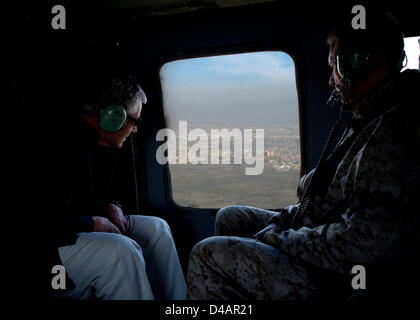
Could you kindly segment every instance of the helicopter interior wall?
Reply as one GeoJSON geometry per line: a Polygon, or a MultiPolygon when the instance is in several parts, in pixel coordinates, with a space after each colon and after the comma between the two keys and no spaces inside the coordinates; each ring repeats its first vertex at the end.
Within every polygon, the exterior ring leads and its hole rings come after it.
{"type": "MultiPolygon", "coordinates": [[[[80,79],[84,57],[92,51],[97,54],[96,59],[102,60],[105,67],[114,58],[118,65],[128,66],[140,79],[149,99],[144,116],[144,121],[136,139],[139,157],[138,173],[140,209],[148,214],[164,217],[170,223],[185,269],[191,247],[198,241],[214,234],[214,222],[217,209],[196,209],[179,207],[172,200],[168,166],[160,166],[155,159],[158,143],[155,138],[158,130],[165,127],[159,75],[160,66],[169,61],[193,57],[256,51],[280,50],[292,55],[295,65],[299,104],[302,164],[302,174],[314,167],[333,123],[338,115],[338,109],[332,109],[325,104],[332,90],[328,85],[330,70],[327,64],[328,48],[326,38],[331,28],[327,13],[290,11],[280,3],[269,3],[261,5],[219,10],[214,9],[175,15],[137,18],[113,15],[109,12],[68,10],[68,29],[61,32],[51,30],[49,8],[42,6],[25,14],[16,30],[17,36],[9,41],[16,49],[14,62],[9,66],[15,70],[12,80],[19,108],[28,109],[36,123],[35,130],[40,130],[42,138],[60,131],[73,100],[71,88],[80,79]],[[70,18],[73,13],[77,18],[70,18]]],[[[127,184],[121,183],[122,191],[127,190],[130,209],[135,207],[131,181],[127,184]]],[[[23,148],[28,148],[28,152],[37,152],[31,148],[36,141],[34,136],[26,135],[21,142],[23,148]]],[[[61,142],[53,138],[45,141],[42,151],[53,155],[53,145],[61,142]]],[[[126,177],[132,176],[132,168],[126,165],[121,168],[121,175],[126,177]]],[[[128,149],[124,149],[123,160],[128,165],[131,155],[128,149]]]]}
{"type": "MultiPolygon", "coordinates": [[[[197,14],[190,17],[179,16],[167,17],[147,25],[149,32],[137,44],[133,53],[138,70],[149,70],[151,82],[147,85],[153,85],[149,89],[153,96],[158,97],[160,93],[159,69],[167,61],[192,57],[244,52],[278,50],[287,52],[294,60],[296,71],[297,86],[299,95],[302,163],[302,173],[314,167],[327,137],[332,124],[337,117],[339,111],[328,107],[325,103],[331,91],[328,85],[330,71],[327,65],[328,48],[326,41],[329,27],[321,24],[315,19],[305,19],[299,20],[292,17],[281,19],[276,15],[276,11],[265,10],[260,12],[255,10],[242,10],[228,11],[217,15],[197,14]]],[[[155,151],[158,146],[155,137],[158,130],[164,127],[162,106],[158,104],[157,108],[160,114],[154,113],[153,126],[146,134],[143,141],[145,149],[145,167],[147,172],[154,172],[145,177],[147,182],[147,203],[152,212],[167,213],[167,219],[179,227],[174,229],[185,237],[178,242],[189,248],[198,241],[214,234],[213,226],[216,210],[182,208],[175,205],[171,198],[169,172],[167,167],[159,165],[155,160],[155,151]]],[[[138,30],[143,29],[139,25],[138,30]]]]}

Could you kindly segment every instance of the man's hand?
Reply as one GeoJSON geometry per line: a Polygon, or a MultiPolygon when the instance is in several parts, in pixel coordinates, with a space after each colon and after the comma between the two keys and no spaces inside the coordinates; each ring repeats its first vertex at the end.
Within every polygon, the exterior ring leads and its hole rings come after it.
{"type": "Polygon", "coordinates": [[[263,238],[265,233],[273,229],[279,228],[277,224],[275,223],[271,223],[271,224],[264,228],[254,235],[253,234],[253,238],[258,240],[262,241],[263,238]]]}
{"type": "Polygon", "coordinates": [[[121,233],[115,225],[106,218],[98,216],[94,216],[92,217],[94,224],[94,231],[97,232],[103,232],[116,233],[121,234],[121,233]]]}
{"type": "Polygon", "coordinates": [[[108,204],[105,210],[108,218],[111,222],[117,226],[121,233],[125,235],[126,233],[126,228],[128,221],[126,216],[124,216],[123,212],[119,206],[112,204],[108,204]]]}

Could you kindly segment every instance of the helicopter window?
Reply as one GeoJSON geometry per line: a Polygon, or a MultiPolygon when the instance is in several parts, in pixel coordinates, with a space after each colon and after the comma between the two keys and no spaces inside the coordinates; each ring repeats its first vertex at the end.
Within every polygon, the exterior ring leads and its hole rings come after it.
{"type": "Polygon", "coordinates": [[[419,70],[420,68],[420,37],[418,36],[416,37],[408,37],[404,38],[404,48],[406,55],[406,61],[404,61],[404,63],[405,67],[400,71],[404,71],[406,69],[415,69],[419,70]]]}
{"type": "Polygon", "coordinates": [[[294,63],[290,56],[283,52],[257,52],[251,53],[207,57],[173,61],[165,64],[160,71],[165,119],[167,128],[158,133],[157,140],[165,141],[159,148],[156,157],[161,164],[169,163],[173,200],[180,206],[203,208],[217,208],[232,204],[241,204],[267,208],[279,208],[297,201],[296,192],[300,170],[300,146],[298,108],[294,63]]]}

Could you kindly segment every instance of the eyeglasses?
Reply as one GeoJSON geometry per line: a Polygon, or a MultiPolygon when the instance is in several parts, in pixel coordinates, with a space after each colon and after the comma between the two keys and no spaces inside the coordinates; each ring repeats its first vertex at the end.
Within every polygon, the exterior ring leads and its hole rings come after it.
{"type": "Polygon", "coordinates": [[[133,126],[139,126],[140,123],[142,119],[142,118],[141,114],[140,117],[137,119],[136,119],[131,116],[127,114],[127,120],[125,121],[130,120],[133,126]]]}

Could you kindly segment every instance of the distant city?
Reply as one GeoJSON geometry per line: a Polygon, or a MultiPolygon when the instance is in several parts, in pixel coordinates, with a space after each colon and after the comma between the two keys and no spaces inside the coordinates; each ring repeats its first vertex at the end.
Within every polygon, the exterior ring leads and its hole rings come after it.
{"type": "MultiPolygon", "coordinates": [[[[201,124],[196,123],[192,126],[189,122],[188,130],[200,128],[210,133],[211,129],[220,129],[225,128],[229,130],[234,128],[243,129],[264,129],[264,171],[259,176],[246,176],[243,169],[246,164],[233,165],[234,149],[234,144],[231,140],[230,154],[231,164],[218,165],[210,164],[211,149],[208,150],[208,164],[187,165],[175,164],[170,165],[173,194],[174,199],[179,205],[204,208],[217,208],[232,204],[241,204],[269,208],[280,208],[297,201],[296,190],[299,179],[300,167],[300,154],[299,129],[297,125],[291,125],[276,127],[272,125],[264,127],[236,126],[201,124]]],[[[222,150],[220,146],[219,153],[222,157],[222,150]]],[[[189,140],[188,145],[195,144],[189,140]]]]}
{"type": "Polygon", "coordinates": [[[274,128],[269,128],[265,129],[265,152],[266,160],[271,168],[272,168],[276,171],[281,171],[300,170],[300,147],[299,128],[296,126],[288,126],[290,127],[274,128]]]}
{"type": "MultiPolygon", "coordinates": [[[[298,126],[290,125],[286,127],[276,128],[272,126],[264,128],[251,128],[253,129],[264,129],[264,150],[265,164],[277,171],[300,170],[300,155],[299,134],[299,130],[298,126]]],[[[185,138],[178,134],[178,131],[174,128],[178,138],[180,140],[177,145],[177,164],[179,159],[187,156],[186,154],[190,148],[197,141],[185,141],[185,138]],[[188,145],[188,150],[179,150],[179,145],[181,144],[188,145]]],[[[222,159],[224,156],[230,158],[233,165],[235,145],[232,137],[229,150],[223,150],[220,142],[219,154],[222,159]]],[[[199,127],[188,127],[188,130],[199,128],[204,130],[208,133],[210,141],[210,135],[211,129],[224,129],[216,126],[203,125],[199,127]]],[[[197,158],[202,162],[211,163],[211,149],[209,144],[209,147],[206,158],[202,155],[198,155],[197,158]]],[[[253,139],[254,143],[253,148],[254,156],[255,154],[255,130],[253,132],[253,139]]],[[[240,129],[250,129],[250,127],[246,127],[244,128],[237,128],[240,129]]],[[[232,127],[228,127],[227,130],[232,130],[232,127]]]]}

